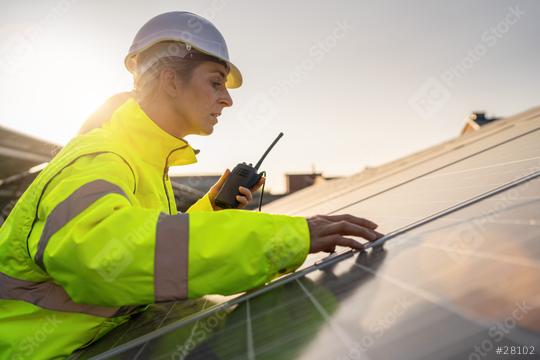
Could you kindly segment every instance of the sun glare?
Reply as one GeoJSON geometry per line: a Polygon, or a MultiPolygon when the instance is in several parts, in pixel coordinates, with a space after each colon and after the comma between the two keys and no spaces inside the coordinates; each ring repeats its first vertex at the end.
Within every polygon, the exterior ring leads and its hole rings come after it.
{"type": "Polygon", "coordinates": [[[19,51],[8,76],[12,77],[11,84],[16,84],[10,91],[12,108],[16,110],[8,116],[11,122],[24,131],[33,135],[62,144],[66,143],[78,130],[86,118],[108,97],[117,92],[126,90],[125,80],[120,58],[117,66],[111,66],[108,59],[93,49],[85,49],[83,43],[61,44],[51,39],[40,38],[26,43],[24,51],[19,51]]]}

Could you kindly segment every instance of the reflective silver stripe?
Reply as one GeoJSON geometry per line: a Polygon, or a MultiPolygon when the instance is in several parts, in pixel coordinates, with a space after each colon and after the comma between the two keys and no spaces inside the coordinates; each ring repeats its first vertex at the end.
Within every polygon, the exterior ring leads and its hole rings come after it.
{"type": "Polygon", "coordinates": [[[187,214],[168,215],[163,213],[159,217],[156,232],[154,268],[154,284],[155,302],[169,301],[183,299],[187,298],[188,284],[188,260],[189,218],[187,214]]]}
{"type": "Polygon", "coordinates": [[[102,197],[109,194],[116,193],[127,197],[121,188],[116,185],[104,180],[95,180],[82,186],[54,208],[52,212],[48,216],[38,244],[38,248],[35,257],[36,264],[45,270],[43,259],[45,249],[51,237],[65,225],[97,200],[102,197]]]}
{"type": "Polygon", "coordinates": [[[46,309],[58,311],[83,313],[96,316],[105,317],[113,317],[123,315],[133,311],[137,307],[109,307],[74,303],[64,289],[60,286],[51,281],[39,282],[32,282],[13,278],[5,274],[0,272],[0,299],[25,301],[46,309]]]}

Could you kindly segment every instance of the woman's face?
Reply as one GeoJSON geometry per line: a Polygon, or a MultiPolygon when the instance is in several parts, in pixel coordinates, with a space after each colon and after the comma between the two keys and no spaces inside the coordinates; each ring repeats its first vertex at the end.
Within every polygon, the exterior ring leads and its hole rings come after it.
{"type": "Polygon", "coordinates": [[[225,85],[227,71],[226,67],[221,64],[209,61],[205,61],[195,68],[190,79],[187,83],[180,80],[176,91],[176,95],[174,103],[174,107],[178,120],[187,131],[187,134],[208,135],[213,132],[213,127],[217,124],[219,115],[221,115],[223,108],[232,106],[233,102],[225,85]]]}

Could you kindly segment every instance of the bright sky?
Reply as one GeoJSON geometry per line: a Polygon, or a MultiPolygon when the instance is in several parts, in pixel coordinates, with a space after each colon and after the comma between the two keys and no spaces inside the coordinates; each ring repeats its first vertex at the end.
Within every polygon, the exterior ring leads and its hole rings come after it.
{"type": "Polygon", "coordinates": [[[233,1],[229,0],[159,1],[20,0],[2,1],[0,15],[0,124],[63,145],[74,135],[86,117],[111,94],[131,89],[131,77],[123,65],[123,58],[137,30],[148,20],[159,13],[175,10],[191,11],[210,19],[226,38],[232,59],[244,75],[244,86],[230,92],[236,105],[225,110],[213,134],[208,137],[187,137],[190,143],[201,150],[197,164],[179,168],[178,173],[219,173],[242,161],[254,163],[280,131],[286,133],[262,166],[269,173],[267,188],[278,192],[284,189],[283,172],[310,172],[313,166],[327,176],[351,175],[366,166],[375,166],[427,147],[457,135],[471,111],[484,109],[489,115],[506,116],[540,105],[539,65],[540,61],[540,1],[455,0],[451,1],[233,1]]]}

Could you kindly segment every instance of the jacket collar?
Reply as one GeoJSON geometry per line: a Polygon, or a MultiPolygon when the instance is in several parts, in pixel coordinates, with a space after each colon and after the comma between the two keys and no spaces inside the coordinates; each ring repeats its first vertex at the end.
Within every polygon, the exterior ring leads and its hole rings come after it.
{"type": "Polygon", "coordinates": [[[156,166],[161,169],[166,167],[191,164],[197,162],[196,155],[199,151],[192,148],[185,140],[176,137],[161,129],[141,108],[134,98],[130,98],[117,109],[112,116],[110,122],[104,125],[104,128],[108,128],[113,132],[114,136],[119,138],[123,145],[134,151],[137,156],[146,162],[156,166]]]}

